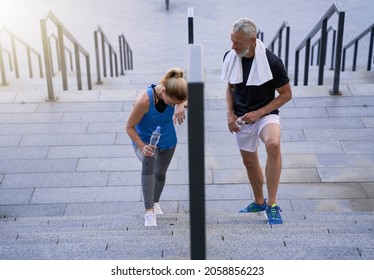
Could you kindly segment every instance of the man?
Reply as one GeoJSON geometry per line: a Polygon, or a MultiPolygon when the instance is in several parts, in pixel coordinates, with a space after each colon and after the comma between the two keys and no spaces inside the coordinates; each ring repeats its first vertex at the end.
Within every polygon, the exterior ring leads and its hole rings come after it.
{"type": "Polygon", "coordinates": [[[278,108],[290,100],[292,95],[288,77],[281,60],[264,47],[263,43],[256,38],[257,31],[255,23],[251,19],[243,18],[234,23],[231,35],[232,50],[225,54],[221,77],[224,81],[228,82],[226,93],[228,128],[231,133],[235,133],[238,147],[240,151],[254,195],[255,200],[239,212],[255,212],[266,211],[269,224],[282,224],[281,211],[276,199],[282,166],[280,143],[281,132],[278,108]],[[267,158],[265,170],[268,198],[264,197],[263,187],[264,179],[258,156],[257,148],[260,140],[266,145],[267,158]],[[239,116],[245,124],[240,127],[238,120],[239,116]],[[278,92],[277,98],[274,91],[278,92]]]}

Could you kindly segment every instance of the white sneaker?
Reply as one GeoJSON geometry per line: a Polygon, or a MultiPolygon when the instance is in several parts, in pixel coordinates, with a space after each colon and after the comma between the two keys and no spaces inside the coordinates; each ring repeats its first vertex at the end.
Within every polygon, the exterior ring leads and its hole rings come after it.
{"type": "Polygon", "coordinates": [[[156,216],[152,211],[148,211],[144,216],[145,218],[145,224],[143,225],[148,226],[157,226],[156,217],[156,216]]]}
{"type": "Polygon", "coordinates": [[[161,208],[159,203],[154,203],[154,213],[158,215],[160,215],[164,214],[161,208]]]}

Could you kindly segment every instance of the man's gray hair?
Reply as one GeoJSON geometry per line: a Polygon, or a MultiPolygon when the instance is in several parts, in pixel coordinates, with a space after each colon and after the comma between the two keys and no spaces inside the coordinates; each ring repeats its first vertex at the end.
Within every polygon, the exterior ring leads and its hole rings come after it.
{"type": "Polygon", "coordinates": [[[233,33],[243,30],[249,37],[257,37],[257,30],[256,25],[251,19],[245,18],[240,18],[234,23],[233,28],[233,33]]]}

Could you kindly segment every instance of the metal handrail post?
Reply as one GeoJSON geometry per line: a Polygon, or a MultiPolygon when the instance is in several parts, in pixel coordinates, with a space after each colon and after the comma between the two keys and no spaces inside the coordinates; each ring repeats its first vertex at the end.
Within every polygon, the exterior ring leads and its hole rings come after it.
{"type": "Polygon", "coordinates": [[[130,51],[130,69],[133,70],[133,54],[131,48],[130,51]]]}
{"type": "Polygon", "coordinates": [[[90,62],[90,60],[89,55],[85,55],[86,60],[86,64],[87,80],[88,90],[92,90],[91,71],[90,62]]]}
{"type": "Polygon", "coordinates": [[[327,19],[326,19],[322,21],[321,36],[320,51],[319,62],[318,81],[318,85],[323,85],[324,74],[324,70],[326,58],[327,42],[327,19]]]}
{"type": "Polygon", "coordinates": [[[4,86],[8,85],[7,84],[6,79],[5,67],[4,64],[3,55],[3,51],[2,47],[1,38],[0,39],[0,69],[2,81],[1,85],[4,86]]]}
{"type": "Polygon", "coordinates": [[[76,66],[76,70],[77,86],[78,90],[82,90],[82,81],[81,72],[80,61],[79,46],[76,44],[74,44],[74,50],[76,66]]]}
{"type": "Polygon", "coordinates": [[[309,66],[309,64],[310,48],[311,42],[311,38],[308,38],[306,42],[305,51],[305,61],[304,78],[304,85],[308,85],[309,66]]]}
{"type": "Polygon", "coordinates": [[[122,34],[123,46],[124,46],[123,49],[124,62],[124,66],[125,70],[128,70],[129,69],[129,65],[128,50],[128,46],[126,41],[123,35],[122,34]]]}
{"type": "Polygon", "coordinates": [[[342,50],[344,29],[345,13],[344,11],[340,11],[339,14],[338,22],[337,41],[336,55],[335,62],[334,77],[334,81],[332,94],[340,94],[339,89],[340,78],[341,64],[342,50]]]}
{"type": "Polygon", "coordinates": [[[15,38],[13,34],[11,36],[11,46],[12,50],[13,58],[15,73],[16,78],[20,78],[19,71],[18,61],[17,52],[15,41],[15,38]]]}
{"type": "Polygon", "coordinates": [[[285,55],[285,65],[286,73],[288,73],[288,69],[289,53],[290,36],[290,26],[287,26],[286,29],[286,38],[285,55]]]}
{"type": "Polygon", "coordinates": [[[96,31],[94,31],[94,39],[95,53],[96,65],[96,69],[97,79],[96,84],[99,85],[103,84],[102,79],[101,81],[100,57],[99,53],[98,36],[98,32],[96,31]]]}
{"type": "Polygon", "coordinates": [[[38,59],[39,67],[40,78],[43,78],[43,74],[42,61],[41,55],[38,55],[38,59]]]}
{"type": "Polygon", "coordinates": [[[68,90],[67,73],[66,63],[64,47],[63,31],[61,26],[59,25],[57,26],[58,34],[58,38],[59,52],[61,67],[62,82],[63,86],[63,90],[68,90]]]}
{"type": "Polygon", "coordinates": [[[333,68],[334,61],[334,57],[336,42],[336,30],[333,30],[333,35],[332,39],[333,41],[332,46],[331,61],[330,70],[334,69],[333,68]]]}
{"type": "Polygon", "coordinates": [[[113,59],[112,55],[113,55],[112,47],[110,46],[108,47],[109,51],[109,60],[110,72],[110,76],[113,77],[113,59]]]}
{"type": "Polygon", "coordinates": [[[115,76],[118,77],[119,76],[118,73],[118,66],[117,55],[118,54],[114,53],[114,62],[115,72],[115,76]]]}
{"type": "Polygon", "coordinates": [[[279,37],[278,52],[278,57],[281,57],[282,43],[282,39],[283,29],[281,29],[279,33],[279,37]]]}
{"type": "Polygon", "coordinates": [[[295,66],[294,81],[294,85],[297,86],[298,84],[298,80],[299,72],[298,74],[299,68],[299,52],[301,51],[297,50],[295,54],[295,66]]]}
{"type": "MultiPolygon", "coordinates": [[[[69,55],[70,69],[72,72],[73,70],[73,65],[72,54],[70,50],[65,46],[65,51],[67,51],[69,55]]],[[[79,51],[79,47],[78,45],[78,49],[79,51]]]]}
{"type": "Polygon", "coordinates": [[[371,62],[373,55],[373,51],[374,35],[374,25],[371,30],[370,37],[369,48],[368,59],[367,70],[370,71],[371,69],[371,62]]]}
{"type": "Polygon", "coordinates": [[[28,63],[29,73],[29,77],[32,78],[33,78],[33,72],[32,68],[31,55],[30,50],[31,49],[27,48],[27,57],[28,63]]]}
{"type": "Polygon", "coordinates": [[[354,45],[354,53],[353,58],[352,71],[356,71],[357,58],[358,50],[358,41],[357,39],[354,45]]]}
{"type": "Polygon", "coordinates": [[[102,53],[103,69],[103,77],[107,77],[106,65],[105,48],[105,40],[102,34],[100,32],[101,36],[101,47],[102,53]]]}
{"type": "Polygon", "coordinates": [[[40,22],[41,29],[42,41],[44,56],[44,60],[46,75],[47,86],[48,96],[48,100],[52,101],[56,100],[55,96],[54,95],[53,85],[52,76],[51,61],[51,57],[49,51],[49,39],[48,41],[46,22],[44,19],[41,19],[40,22]]]}
{"type": "Polygon", "coordinates": [[[122,50],[123,46],[121,38],[121,36],[119,36],[119,47],[120,63],[121,75],[125,75],[124,70],[123,55],[122,50]]]}
{"type": "Polygon", "coordinates": [[[342,60],[342,71],[345,71],[345,62],[346,54],[346,50],[344,47],[343,51],[342,60]]]}

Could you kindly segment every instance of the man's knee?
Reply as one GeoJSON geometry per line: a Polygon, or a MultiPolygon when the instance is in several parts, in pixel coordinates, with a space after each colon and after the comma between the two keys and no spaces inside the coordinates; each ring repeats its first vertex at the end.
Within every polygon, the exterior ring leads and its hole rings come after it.
{"type": "Polygon", "coordinates": [[[281,152],[280,146],[280,142],[279,139],[276,139],[272,138],[268,140],[267,141],[265,144],[268,155],[273,156],[279,156],[281,152]]]}

